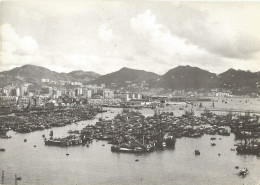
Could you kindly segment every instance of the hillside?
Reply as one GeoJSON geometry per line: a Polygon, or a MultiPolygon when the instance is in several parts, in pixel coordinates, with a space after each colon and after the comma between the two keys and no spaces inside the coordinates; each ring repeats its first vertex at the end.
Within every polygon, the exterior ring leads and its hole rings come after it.
{"type": "Polygon", "coordinates": [[[218,86],[218,82],[217,75],[201,69],[196,67],[186,66],[179,66],[170,70],[162,76],[159,82],[160,86],[165,88],[166,89],[198,89],[202,88],[207,89],[213,88],[218,86]]]}
{"type": "Polygon", "coordinates": [[[32,83],[39,84],[41,83],[41,79],[49,79],[55,81],[61,80],[70,81],[76,81],[80,82],[85,83],[96,78],[101,75],[93,72],[75,71],[73,71],[69,73],[61,73],[55,72],[43,67],[31,65],[23,65],[25,66],[15,68],[9,71],[0,72],[0,86],[3,86],[12,83],[19,83],[17,84],[26,83],[32,83]]]}
{"type": "Polygon", "coordinates": [[[124,67],[118,71],[114,72],[101,76],[98,78],[90,82],[93,84],[99,84],[97,85],[104,84],[107,86],[110,86],[112,82],[113,83],[117,84],[117,85],[122,87],[127,86],[127,82],[139,83],[145,81],[150,81],[148,80],[159,78],[160,76],[154,73],[145,71],[143,70],[137,70],[124,67]]]}
{"type": "Polygon", "coordinates": [[[241,92],[259,92],[260,86],[260,76],[259,72],[253,73],[249,71],[247,71],[230,69],[220,74],[219,75],[220,87],[223,88],[227,88],[238,93],[241,92]]]}

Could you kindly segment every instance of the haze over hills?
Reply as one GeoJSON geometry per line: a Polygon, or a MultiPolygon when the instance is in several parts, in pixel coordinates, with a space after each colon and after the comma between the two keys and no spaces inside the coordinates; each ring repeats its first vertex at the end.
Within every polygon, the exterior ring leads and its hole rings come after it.
{"type": "Polygon", "coordinates": [[[197,67],[185,66],[179,66],[170,70],[161,76],[152,72],[148,72],[143,70],[130,69],[125,67],[117,71],[104,75],[100,75],[94,72],[84,71],[73,71],[69,73],[58,73],[43,67],[31,65],[24,65],[24,66],[15,68],[9,71],[0,72],[0,86],[2,87],[7,84],[14,83],[22,84],[23,83],[32,83],[41,84],[41,79],[45,78],[56,81],[60,80],[81,82],[84,84],[104,84],[108,87],[111,87],[111,84],[115,84],[119,87],[125,87],[130,83],[141,83],[145,81],[149,86],[154,88],[161,87],[167,89],[181,89],[185,90],[196,89],[203,89],[207,90],[215,88],[222,88],[231,90],[235,92],[260,92],[260,72],[254,72],[247,71],[230,69],[218,75],[197,67]]]}
{"type": "Polygon", "coordinates": [[[96,78],[100,76],[99,74],[92,72],[77,71],[73,71],[69,73],[59,73],[48,69],[43,67],[31,65],[23,65],[25,66],[15,68],[11,70],[2,72],[0,72],[0,86],[3,86],[7,84],[14,83],[19,83],[17,84],[26,83],[34,83],[39,84],[41,83],[41,79],[49,79],[55,81],[61,80],[68,81],[76,81],[80,82],[85,83],[96,78]]]}

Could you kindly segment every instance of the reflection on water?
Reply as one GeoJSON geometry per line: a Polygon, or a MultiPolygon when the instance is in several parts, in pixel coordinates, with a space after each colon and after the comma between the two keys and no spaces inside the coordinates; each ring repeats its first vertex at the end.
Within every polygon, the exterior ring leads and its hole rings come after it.
{"type": "MultiPolygon", "coordinates": [[[[205,135],[201,138],[194,139],[188,138],[177,139],[175,148],[144,154],[132,154],[112,153],[110,150],[110,145],[103,141],[95,141],[87,147],[85,146],[76,146],[64,148],[45,146],[43,141],[42,134],[48,135],[51,130],[45,130],[24,134],[20,134],[12,132],[8,133],[13,138],[0,140],[0,147],[7,150],[0,153],[0,170],[5,169],[5,182],[8,184],[14,184],[14,173],[23,178],[17,184],[51,184],[55,185],[60,184],[99,184],[167,184],[214,184],[218,185],[229,184],[260,184],[260,159],[255,156],[251,156],[237,155],[235,151],[229,150],[234,147],[234,135],[228,136],[216,136],[222,140],[217,139],[215,148],[211,146],[210,136],[205,135]],[[234,166],[238,166],[241,168],[246,167],[250,170],[248,176],[242,178],[237,175],[238,170],[234,166]],[[194,156],[194,149],[200,149],[201,156],[194,156]],[[27,139],[26,144],[23,139],[27,139]],[[66,157],[66,153],[71,154],[66,157]],[[134,161],[139,158],[138,162],[134,161]],[[218,156],[219,152],[222,155],[218,156]]],[[[94,124],[98,119],[81,122],[63,127],[53,129],[55,137],[67,135],[68,130],[82,129],[88,124],[94,124]]],[[[122,111],[119,109],[113,109],[114,114],[109,111],[103,114],[103,118],[112,119],[114,115],[122,111]]],[[[140,110],[147,116],[153,114],[153,110],[147,109],[140,110]]],[[[177,107],[172,107],[175,114],[180,114],[183,112],[177,107]]],[[[203,106],[212,104],[203,102],[203,106]]],[[[221,105],[215,104],[216,107],[221,105]]]]}

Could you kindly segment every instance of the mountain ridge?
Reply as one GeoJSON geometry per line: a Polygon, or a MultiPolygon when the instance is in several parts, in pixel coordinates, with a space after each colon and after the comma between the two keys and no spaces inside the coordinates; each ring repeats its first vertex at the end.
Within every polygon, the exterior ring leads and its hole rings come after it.
{"type": "Polygon", "coordinates": [[[60,73],[53,71],[41,66],[37,66],[28,64],[23,66],[14,68],[8,71],[0,72],[0,87],[14,82],[19,84],[26,83],[32,83],[41,84],[41,79],[46,78],[52,80],[77,81],[86,84],[95,84],[99,85],[104,84],[108,87],[115,84],[119,87],[126,87],[131,83],[140,83],[144,82],[151,88],[157,88],[187,90],[205,89],[206,90],[217,88],[231,90],[237,93],[244,92],[260,92],[260,72],[254,72],[242,70],[236,70],[232,68],[219,74],[213,73],[198,67],[193,67],[188,65],[184,66],[178,66],[169,70],[164,75],[159,75],[155,73],[143,70],[133,69],[125,67],[122,68],[117,71],[103,75],[100,75],[94,72],[90,71],[75,70],[68,73],[60,73]]]}

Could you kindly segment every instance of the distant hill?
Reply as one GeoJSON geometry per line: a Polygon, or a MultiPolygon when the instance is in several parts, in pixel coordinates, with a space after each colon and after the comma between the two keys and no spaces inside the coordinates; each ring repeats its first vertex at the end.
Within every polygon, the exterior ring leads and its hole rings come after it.
{"type": "Polygon", "coordinates": [[[201,69],[197,67],[185,66],[179,66],[170,70],[162,76],[159,82],[160,86],[165,88],[166,89],[197,89],[201,88],[208,89],[217,87],[219,82],[218,81],[217,75],[201,69]]]}
{"type": "Polygon", "coordinates": [[[118,71],[114,72],[101,76],[98,78],[90,82],[92,84],[96,84],[100,85],[101,84],[105,84],[106,86],[110,86],[112,82],[113,83],[117,84],[119,86],[123,87],[127,86],[127,82],[139,83],[143,81],[150,81],[150,80],[159,78],[160,76],[154,73],[141,70],[132,69],[124,67],[118,71]]]}
{"type": "Polygon", "coordinates": [[[260,73],[258,72],[254,73],[250,71],[247,71],[230,69],[218,75],[220,83],[220,87],[222,88],[226,88],[230,89],[234,91],[253,92],[259,91],[260,89],[260,73]]]}
{"type": "Polygon", "coordinates": [[[92,72],[77,71],[73,71],[69,73],[61,73],[55,72],[43,67],[31,65],[23,65],[25,66],[15,68],[11,70],[2,72],[0,72],[0,86],[3,86],[12,83],[16,83],[20,84],[25,83],[34,83],[39,84],[41,83],[41,79],[48,79],[56,81],[61,80],[72,81],[76,81],[80,82],[85,83],[96,78],[100,76],[99,74],[92,72]]]}

